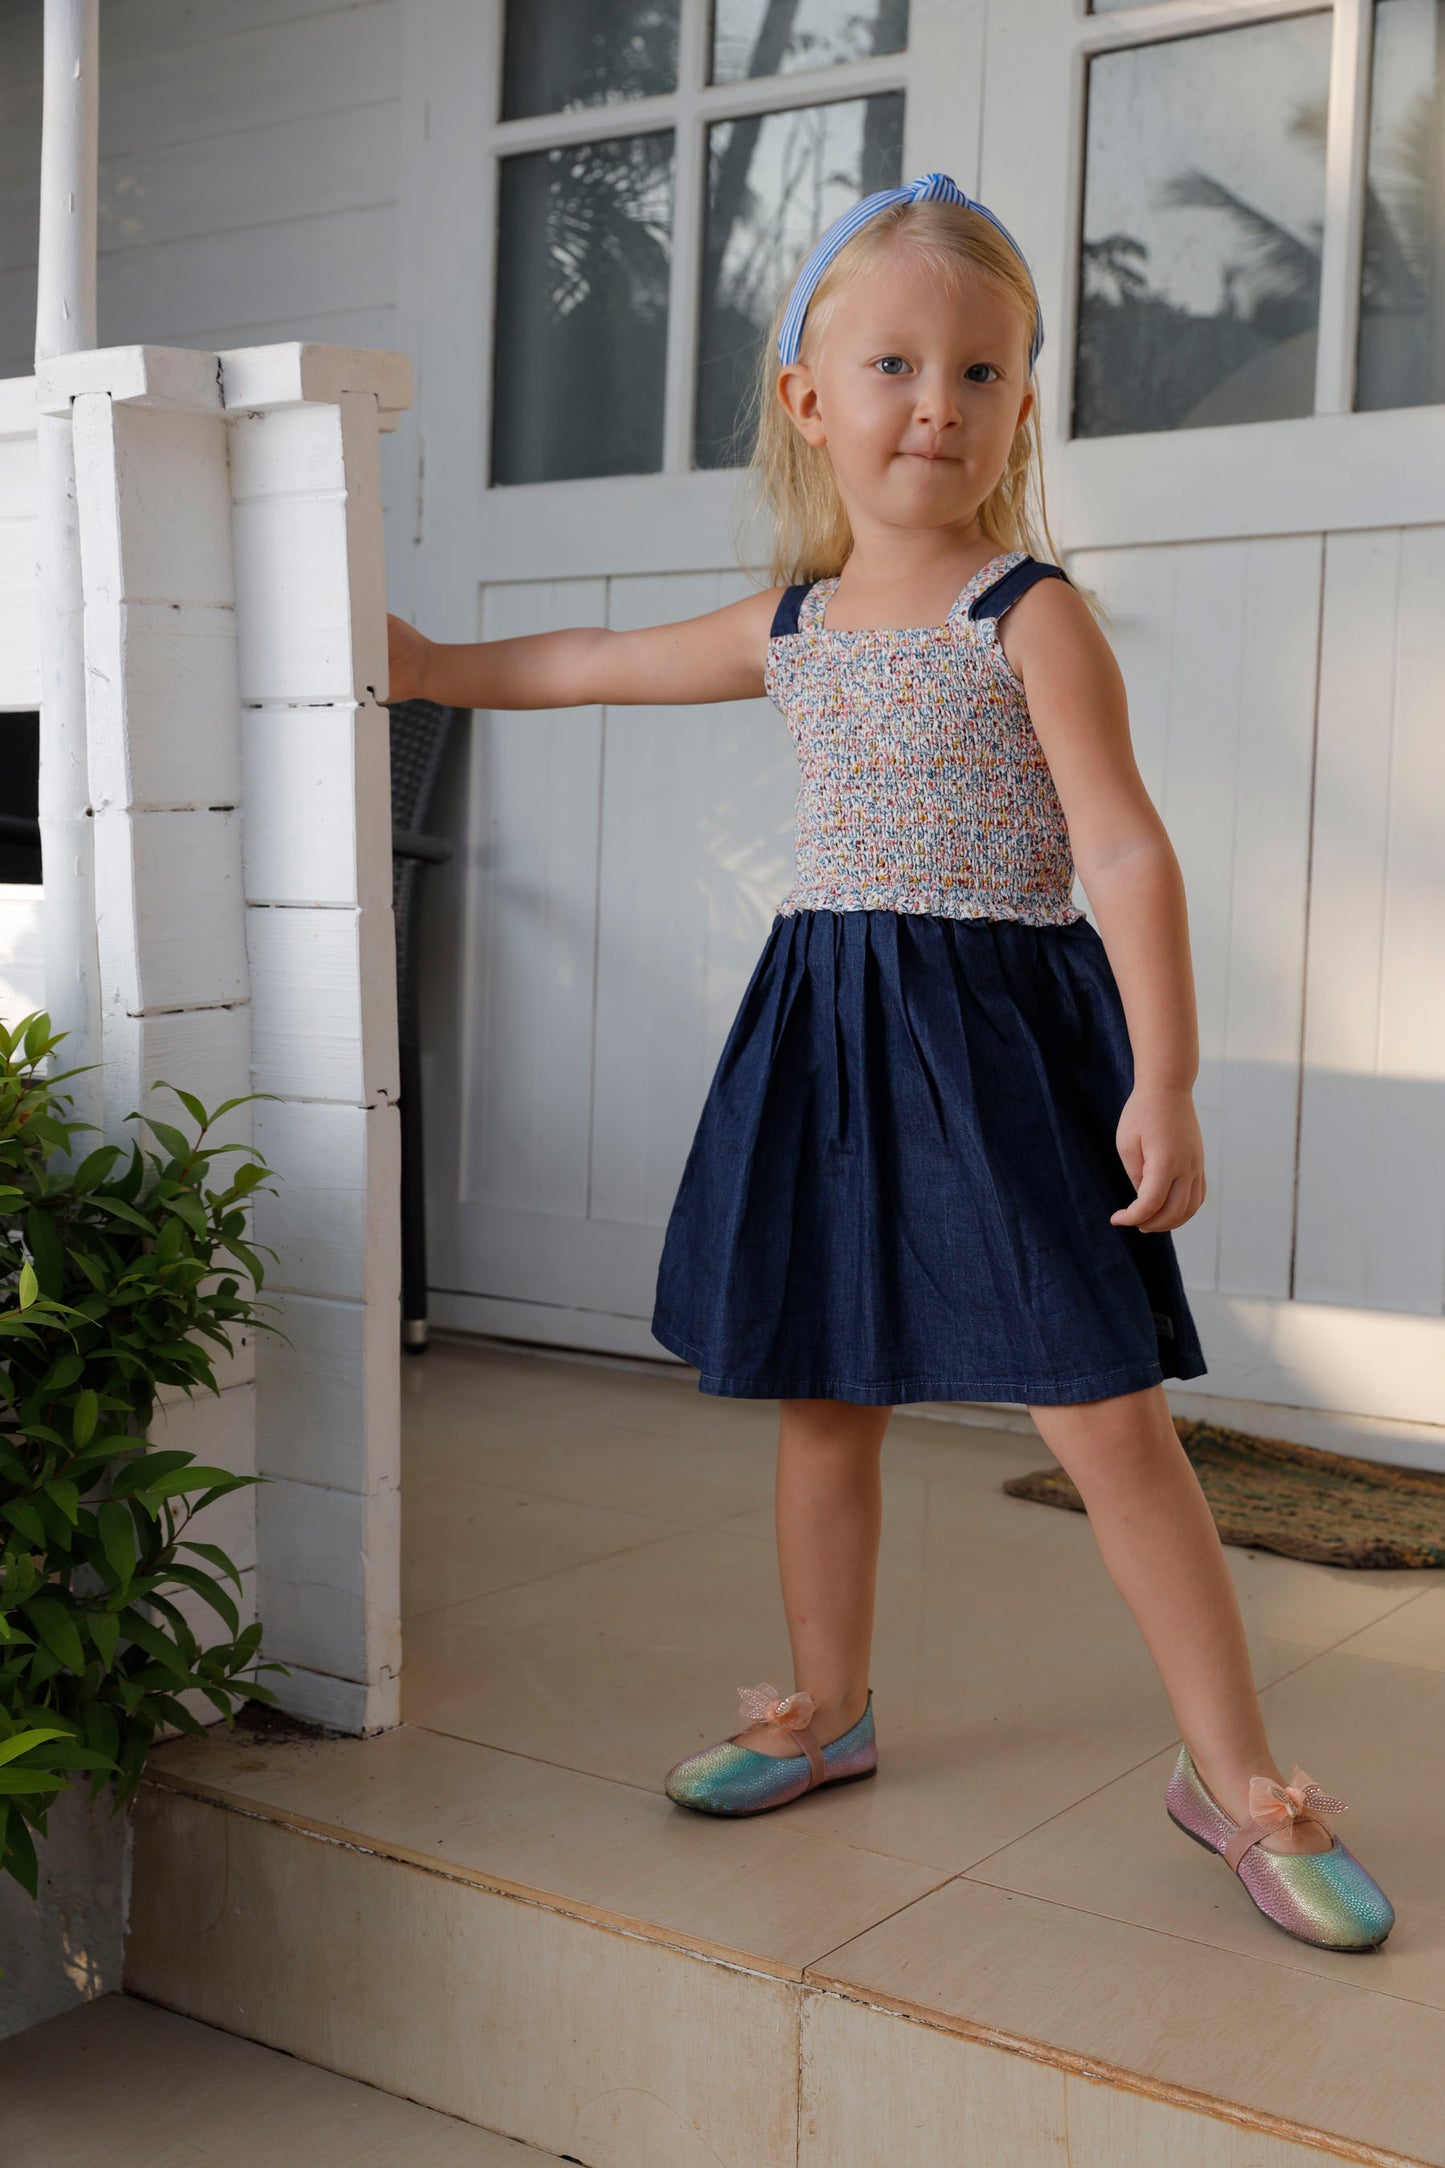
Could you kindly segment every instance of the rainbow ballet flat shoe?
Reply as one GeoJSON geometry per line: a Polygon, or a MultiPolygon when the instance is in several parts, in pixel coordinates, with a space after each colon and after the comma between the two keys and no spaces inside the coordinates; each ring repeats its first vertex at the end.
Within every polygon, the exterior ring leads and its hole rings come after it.
{"type": "Polygon", "coordinates": [[[741,1723],[772,1722],[796,1740],[801,1752],[776,1758],[728,1739],[684,1757],[669,1770],[663,1784],[668,1797],[678,1804],[708,1814],[742,1817],[780,1806],[823,1784],[855,1781],[876,1774],[877,1758],[870,1689],[863,1716],[841,1737],[820,1747],[810,1727],[816,1704],[811,1696],[800,1691],[784,1696],[771,1684],[739,1689],[741,1723]]]}
{"type": "Polygon", "coordinates": [[[1223,1810],[1198,1775],[1187,1746],[1183,1745],[1164,1793],[1170,1819],[1197,1842],[1218,1853],[1232,1867],[1260,1912],[1294,1938],[1328,1950],[1359,1951],[1379,1947],[1396,1921],[1393,1906],[1384,1892],[1336,1834],[1328,1852],[1308,1854],[1279,1853],[1266,1849],[1259,1840],[1292,1820],[1313,1819],[1345,1810],[1345,1802],[1329,1797],[1297,1766],[1287,1787],[1261,1775],[1250,1777],[1250,1821],[1237,1825],[1223,1810]]]}

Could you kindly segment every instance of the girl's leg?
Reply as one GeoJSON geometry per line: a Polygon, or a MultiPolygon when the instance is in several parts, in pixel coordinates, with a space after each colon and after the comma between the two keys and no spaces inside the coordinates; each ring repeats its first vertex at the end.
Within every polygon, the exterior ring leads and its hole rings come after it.
{"type": "MultiPolygon", "coordinates": [[[[829,1743],[856,1724],[866,1707],[881,1519],[881,1446],[892,1410],[824,1400],[783,1400],[776,1477],[777,1544],[783,1595],[793,1657],[793,1686],[811,1693],[818,1707],[811,1727],[820,1744],[829,1743]]],[[[734,1736],[756,1750],[783,1756],[798,1751],[772,1725],[748,1726],[734,1736]]]]}
{"type": "MultiPolygon", "coordinates": [[[[1248,1780],[1255,1771],[1285,1781],[1269,1750],[1236,1593],[1210,1508],[1178,1437],[1162,1386],[1094,1402],[1028,1409],[1041,1435],[1082,1495],[1104,1564],[1136,1620],[1168,1695],[1179,1727],[1202,1781],[1234,1821],[1248,1820],[1248,1780]]],[[[1321,1851],[1330,1849],[1330,1835],[1317,1823],[1307,1822],[1265,1841],[1274,1850],[1321,1851]]]]}

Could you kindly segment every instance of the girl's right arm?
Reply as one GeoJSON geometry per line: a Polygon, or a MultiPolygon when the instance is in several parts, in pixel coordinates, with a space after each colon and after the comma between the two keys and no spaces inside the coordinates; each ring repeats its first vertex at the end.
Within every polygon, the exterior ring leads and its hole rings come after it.
{"type": "Polygon", "coordinates": [[[585,627],[469,644],[434,643],[404,621],[389,615],[390,702],[422,697],[454,707],[505,710],[595,705],[685,704],[757,697],[764,692],[763,672],[771,624],[782,589],[776,588],[691,619],[625,632],[585,627]]]}

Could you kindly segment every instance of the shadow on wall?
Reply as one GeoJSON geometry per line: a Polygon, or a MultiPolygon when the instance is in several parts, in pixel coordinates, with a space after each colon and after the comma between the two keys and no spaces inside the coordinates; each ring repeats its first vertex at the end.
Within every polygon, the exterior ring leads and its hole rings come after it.
{"type": "Polygon", "coordinates": [[[39,1849],[41,1868],[38,1899],[34,1900],[13,1878],[0,1876],[0,2039],[121,1986],[128,1869],[128,1816],[114,1816],[105,1796],[95,1803],[79,1785],[58,1799],[49,1812],[49,1838],[39,1849]]]}

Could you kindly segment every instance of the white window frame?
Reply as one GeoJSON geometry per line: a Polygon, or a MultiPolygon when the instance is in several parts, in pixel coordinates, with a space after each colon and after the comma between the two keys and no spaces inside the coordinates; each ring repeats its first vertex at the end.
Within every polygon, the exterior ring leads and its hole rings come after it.
{"type": "MultiPolygon", "coordinates": [[[[1445,518],[1445,405],[1361,412],[1354,409],[1374,18],[1374,0],[1166,0],[1094,15],[1072,0],[1073,38],[1067,73],[1068,118],[1059,155],[1052,162],[1024,230],[1053,230],[1054,246],[1041,249],[1040,283],[1054,294],[1052,357],[1046,351],[1041,369],[1050,446],[1050,483],[1061,541],[1079,547],[1430,522],[1445,518]],[[1289,420],[1085,438],[1069,436],[1083,223],[1087,71],[1100,54],[1289,17],[1332,15],[1330,94],[1327,114],[1320,297],[1314,411],[1289,420]]],[[[1019,36],[1061,35],[1058,0],[1006,0],[1019,36]]],[[[991,185],[993,114],[985,127],[984,194],[991,185]]]]}
{"type": "MultiPolygon", "coordinates": [[[[952,139],[957,146],[949,166],[967,189],[977,162],[982,0],[911,0],[908,44],[898,53],[721,84],[709,84],[712,0],[680,0],[678,86],[669,93],[508,120],[493,119],[487,131],[493,218],[503,159],[567,145],[671,130],[674,140],[674,192],[662,464],[652,475],[694,475],[693,463],[703,233],[706,210],[708,131],[720,123],[897,92],[905,98],[903,178],[910,177],[920,147],[952,139]],[[945,85],[961,80],[974,88],[950,109],[945,85]]],[[[493,113],[500,113],[505,8],[497,6],[493,113]]],[[[575,486],[572,482],[496,485],[484,480],[490,490],[575,486]]],[[[489,257],[496,247],[495,234],[488,236],[489,257]]]]}

